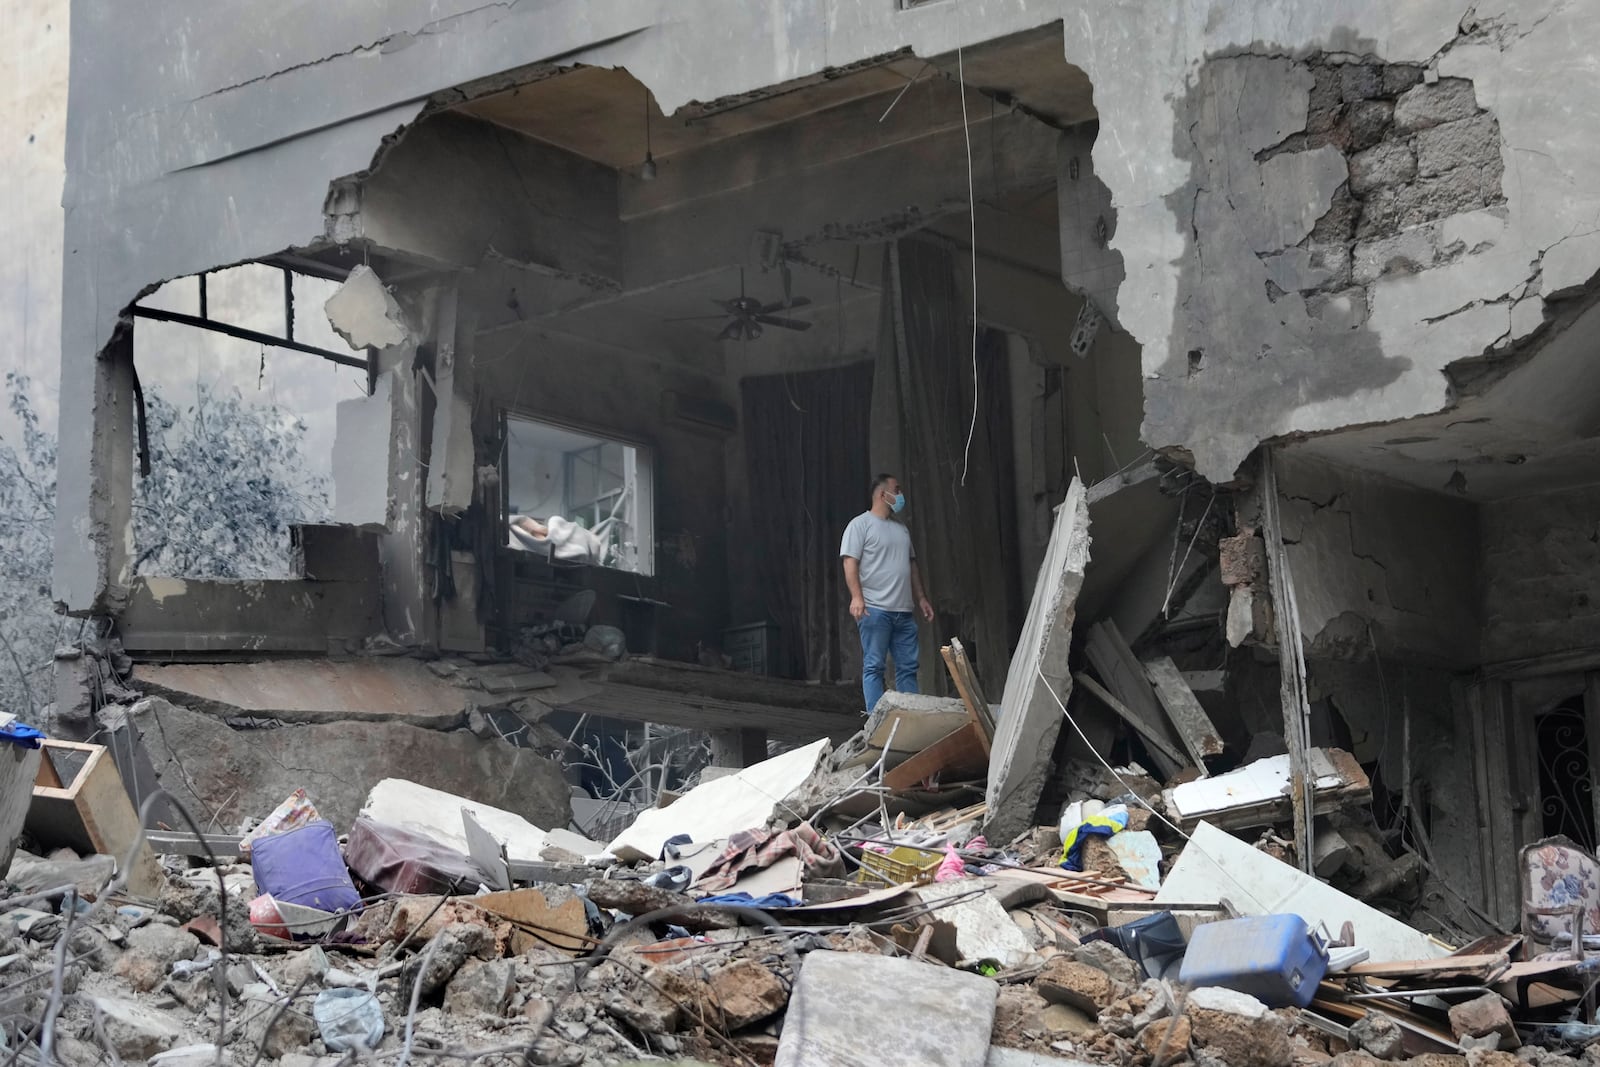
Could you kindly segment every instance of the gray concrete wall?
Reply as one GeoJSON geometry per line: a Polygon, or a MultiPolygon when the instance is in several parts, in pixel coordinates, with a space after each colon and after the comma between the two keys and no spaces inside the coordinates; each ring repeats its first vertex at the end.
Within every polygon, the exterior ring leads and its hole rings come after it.
{"type": "Polygon", "coordinates": [[[1570,492],[1509,499],[1483,505],[1479,523],[1484,573],[1482,659],[1488,664],[1600,646],[1600,486],[1570,492]]]}
{"type": "MultiPolygon", "coordinates": [[[[1600,146],[1588,134],[1600,95],[1600,72],[1588,59],[1593,3],[1505,0],[1463,15],[1446,1],[1253,4],[1185,0],[1152,19],[1146,4],[977,0],[915,7],[808,0],[728,6],[704,0],[664,8],[637,0],[502,6],[408,0],[372,9],[278,9],[243,2],[78,0],[74,5],[63,325],[63,418],[87,427],[96,416],[95,361],[123,307],[153,281],[277,251],[318,236],[329,181],[367,168],[385,136],[412,119],[426,95],[547,58],[626,67],[646,84],[664,110],[756,89],[907,47],[927,56],[1064,19],[1063,58],[1092,79],[1101,129],[1092,160],[1117,212],[1110,241],[1127,276],[1117,293],[1116,319],[1142,347],[1146,443],[1189,450],[1204,476],[1227,480],[1260,438],[1433,412],[1450,403],[1443,367],[1523,337],[1542,321],[1544,299],[1584,284],[1600,265],[1600,241],[1586,208],[1600,193],[1600,146]],[[1348,88],[1395,153],[1416,152],[1417,177],[1369,187],[1368,196],[1403,231],[1433,225],[1402,257],[1374,254],[1376,278],[1334,291],[1327,262],[1393,235],[1351,218],[1343,197],[1361,140],[1349,121],[1315,132],[1329,80],[1315,69],[1324,55],[1375,58],[1379,86],[1348,88]],[[1424,173],[1425,129],[1464,119],[1498,129],[1501,170],[1498,197],[1486,179],[1494,167],[1473,154],[1436,174],[1424,173]],[[1396,64],[1471,83],[1473,111],[1457,115],[1440,100],[1405,102],[1384,79],[1396,64]]],[[[56,595],[74,610],[89,609],[121,581],[118,539],[89,528],[90,502],[115,464],[98,460],[89,434],[77,434],[62,443],[56,595]]],[[[667,246],[638,227],[628,248],[667,246]]]]}
{"type": "Polygon", "coordinates": [[[1374,641],[1382,653],[1460,668],[1476,665],[1480,624],[1477,508],[1470,502],[1442,494],[1427,493],[1287,453],[1278,459],[1282,519],[1289,563],[1293,570],[1302,628],[1313,654],[1349,658],[1367,655],[1374,641]]]}

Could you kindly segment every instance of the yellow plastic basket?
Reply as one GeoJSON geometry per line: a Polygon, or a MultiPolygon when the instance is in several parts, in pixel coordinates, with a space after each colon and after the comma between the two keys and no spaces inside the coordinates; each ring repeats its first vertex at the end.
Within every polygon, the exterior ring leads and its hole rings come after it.
{"type": "Polygon", "coordinates": [[[857,876],[858,881],[879,881],[889,885],[912,884],[919,885],[931,883],[943,858],[941,853],[900,845],[886,854],[864,849],[861,855],[861,869],[857,876]]]}

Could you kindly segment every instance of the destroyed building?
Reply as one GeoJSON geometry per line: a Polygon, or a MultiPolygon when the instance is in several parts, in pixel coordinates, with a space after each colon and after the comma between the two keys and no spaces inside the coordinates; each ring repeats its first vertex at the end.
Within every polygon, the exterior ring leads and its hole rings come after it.
{"type": "MultiPolygon", "coordinates": [[[[1587,354],[1600,260],[1592,5],[1518,1],[1492,5],[1187,1],[1160,11],[1068,0],[868,0],[851,4],[411,3],[285,10],[86,0],[73,4],[54,598],[104,636],[58,656],[53,731],[111,745],[127,783],[160,780],[227,826],[300,785],[346,823],[378,780],[402,776],[560,826],[666,752],[658,728],[707,732],[712,762],[729,767],[861,727],[858,652],[835,549],[875,470],[898,471],[938,619],[923,633],[922,690],[954,695],[939,648],[958,637],[990,698],[1001,699],[995,749],[1017,770],[1005,826],[1055,822],[1081,759],[1137,762],[1160,780],[1287,752],[1303,781],[1314,750],[1349,752],[1370,785],[1374,828],[1417,865],[1398,871],[1453,929],[1519,921],[1518,850],[1553,833],[1594,849],[1600,824],[1600,499],[1594,483],[1600,364],[1587,354]],[[149,573],[134,554],[134,485],[151,474],[143,390],[161,357],[138,342],[158,322],[335,365],[358,392],[336,402],[331,514],[293,527],[288,578],[149,573]],[[1213,747],[1139,730],[1129,691],[1204,709],[1213,747]],[[282,304],[250,323],[214,318],[207,297],[220,284],[253,285],[282,304]],[[1076,476],[1093,549],[1051,551],[1076,476]],[[1030,631],[1041,597],[1068,613],[1030,631]],[[1084,730],[1063,729],[1051,686],[1084,730]]],[[[1310,844],[1316,797],[1296,797],[1296,836],[1310,844]]]]}

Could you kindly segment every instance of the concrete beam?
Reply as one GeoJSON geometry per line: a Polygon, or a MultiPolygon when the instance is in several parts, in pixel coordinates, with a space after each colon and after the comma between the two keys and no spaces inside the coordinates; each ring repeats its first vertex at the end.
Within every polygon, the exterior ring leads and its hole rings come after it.
{"type": "Polygon", "coordinates": [[[557,277],[610,279],[618,276],[617,172],[486,122],[448,113],[430,117],[407,132],[385,156],[376,171],[341,198],[340,238],[362,239],[439,263],[472,268],[492,254],[557,277]]]}
{"type": "Polygon", "coordinates": [[[119,329],[102,356],[84,368],[87,372],[69,386],[64,376],[61,396],[53,583],[55,599],[74,615],[117,613],[127,601],[133,548],[132,501],[137,412],[134,395],[133,334],[130,323],[119,329]]]}

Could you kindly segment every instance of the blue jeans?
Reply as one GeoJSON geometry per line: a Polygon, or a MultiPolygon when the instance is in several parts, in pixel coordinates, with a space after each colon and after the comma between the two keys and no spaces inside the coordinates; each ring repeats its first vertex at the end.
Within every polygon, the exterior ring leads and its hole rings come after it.
{"type": "Polygon", "coordinates": [[[870,714],[885,691],[885,669],[887,659],[892,655],[895,667],[895,690],[916,694],[919,651],[917,626],[914,615],[909,612],[894,612],[868,606],[865,615],[857,621],[863,652],[863,670],[862,683],[867,713],[870,714]]]}

